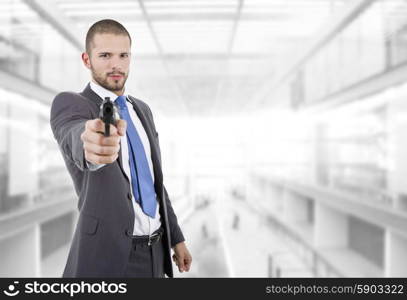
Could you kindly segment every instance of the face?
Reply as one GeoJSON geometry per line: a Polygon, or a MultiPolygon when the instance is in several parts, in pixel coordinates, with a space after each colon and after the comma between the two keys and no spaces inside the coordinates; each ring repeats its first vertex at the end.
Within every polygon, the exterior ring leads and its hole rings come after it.
{"type": "Polygon", "coordinates": [[[91,45],[91,53],[82,53],[82,59],[86,67],[91,70],[93,80],[100,85],[118,95],[122,95],[124,91],[124,86],[129,73],[130,59],[130,40],[127,35],[101,34],[96,34],[91,45]]]}

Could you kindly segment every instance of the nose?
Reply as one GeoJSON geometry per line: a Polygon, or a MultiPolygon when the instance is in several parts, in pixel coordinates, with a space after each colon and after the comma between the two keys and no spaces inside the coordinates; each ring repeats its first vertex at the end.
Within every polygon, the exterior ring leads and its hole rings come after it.
{"type": "Polygon", "coordinates": [[[114,55],[110,60],[110,65],[109,67],[114,71],[119,71],[121,70],[120,59],[118,56],[114,55]]]}

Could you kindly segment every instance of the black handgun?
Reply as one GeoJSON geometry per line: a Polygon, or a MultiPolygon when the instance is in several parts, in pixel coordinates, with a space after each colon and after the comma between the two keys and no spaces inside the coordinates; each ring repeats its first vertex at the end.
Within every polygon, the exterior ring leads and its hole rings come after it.
{"type": "Polygon", "coordinates": [[[110,99],[110,97],[105,97],[105,98],[100,107],[99,117],[105,124],[105,129],[104,136],[106,137],[110,135],[110,124],[115,125],[119,117],[116,106],[114,104],[110,99]]]}

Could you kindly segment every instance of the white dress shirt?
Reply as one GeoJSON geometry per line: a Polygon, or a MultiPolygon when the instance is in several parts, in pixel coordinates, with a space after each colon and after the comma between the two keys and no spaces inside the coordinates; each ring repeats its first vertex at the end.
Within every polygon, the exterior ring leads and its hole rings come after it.
{"type": "MultiPolygon", "coordinates": [[[[135,217],[133,232],[133,235],[150,235],[161,226],[161,223],[159,211],[159,203],[157,200],[157,205],[155,217],[152,218],[143,212],[140,204],[135,201],[133,187],[131,183],[131,177],[129,156],[128,147],[127,136],[125,135],[120,138],[121,150],[121,156],[124,170],[130,181],[130,185],[133,192],[132,195],[132,201],[135,217]]],[[[149,140],[144,128],[133,107],[132,104],[127,101],[126,102],[131,119],[143,144],[149,167],[152,178],[154,183],[154,173],[149,140]]],[[[118,96],[112,92],[92,81],[90,83],[91,89],[101,98],[109,97],[114,103],[118,96]]],[[[105,165],[93,165],[89,165],[91,170],[96,170],[105,165]]]]}

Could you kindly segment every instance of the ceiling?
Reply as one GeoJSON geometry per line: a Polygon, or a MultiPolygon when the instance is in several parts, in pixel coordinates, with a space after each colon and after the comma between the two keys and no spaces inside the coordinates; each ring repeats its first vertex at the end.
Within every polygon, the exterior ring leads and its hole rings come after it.
{"type": "Polygon", "coordinates": [[[312,39],[329,19],[350,0],[173,0],[21,0],[29,5],[35,2],[43,9],[47,8],[44,3],[53,7],[53,13],[61,17],[54,22],[64,22],[70,24],[68,29],[62,32],[72,34],[78,43],[82,43],[87,30],[91,24],[103,18],[111,18],[122,22],[132,35],[133,45],[133,62],[127,88],[133,94],[149,102],[154,108],[172,116],[183,115],[221,115],[244,111],[247,104],[261,87],[271,81],[277,70],[281,70],[301,49],[303,45],[312,39]]]}

